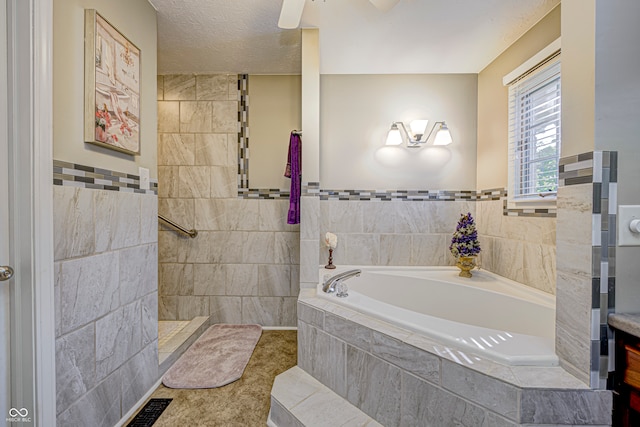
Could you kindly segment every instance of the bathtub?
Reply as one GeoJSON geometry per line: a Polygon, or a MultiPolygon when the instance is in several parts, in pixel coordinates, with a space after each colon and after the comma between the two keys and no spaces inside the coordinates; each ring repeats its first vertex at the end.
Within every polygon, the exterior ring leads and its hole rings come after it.
{"type": "Polygon", "coordinates": [[[446,346],[450,346],[508,365],[558,366],[558,359],[555,353],[555,296],[546,293],[483,270],[474,270],[472,279],[458,277],[459,270],[455,267],[370,267],[346,266],[333,270],[320,269],[320,279],[317,290],[318,296],[356,311],[423,335],[446,346]],[[360,277],[353,277],[344,282],[348,288],[348,296],[344,298],[322,292],[322,282],[325,278],[355,268],[362,269],[360,277]]]}

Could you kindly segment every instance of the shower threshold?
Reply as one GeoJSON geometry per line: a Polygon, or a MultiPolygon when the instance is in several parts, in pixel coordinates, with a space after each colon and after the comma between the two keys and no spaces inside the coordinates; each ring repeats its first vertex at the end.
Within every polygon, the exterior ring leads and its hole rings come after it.
{"type": "Polygon", "coordinates": [[[194,317],[191,321],[164,321],[162,320],[158,322],[158,354],[160,370],[163,374],[206,329],[210,325],[209,316],[194,317]]]}

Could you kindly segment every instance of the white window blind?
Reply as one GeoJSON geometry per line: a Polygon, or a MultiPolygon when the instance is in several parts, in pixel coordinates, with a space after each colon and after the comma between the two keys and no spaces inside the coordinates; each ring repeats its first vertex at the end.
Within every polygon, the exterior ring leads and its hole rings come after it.
{"type": "Polygon", "coordinates": [[[509,89],[509,199],[511,203],[526,202],[535,202],[554,195],[557,190],[558,180],[558,164],[561,142],[561,89],[560,52],[554,55],[510,84],[509,89]]]}

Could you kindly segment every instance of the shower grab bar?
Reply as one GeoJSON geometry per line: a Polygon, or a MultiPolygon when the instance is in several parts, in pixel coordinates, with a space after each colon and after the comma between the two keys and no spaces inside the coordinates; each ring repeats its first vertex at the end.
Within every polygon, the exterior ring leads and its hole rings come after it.
{"type": "Polygon", "coordinates": [[[195,238],[198,234],[197,230],[193,229],[189,230],[182,226],[167,218],[162,215],[158,214],[158,219],[171,227],[175,230],[180,232],[190,237],[191,238],[195,238]]]}

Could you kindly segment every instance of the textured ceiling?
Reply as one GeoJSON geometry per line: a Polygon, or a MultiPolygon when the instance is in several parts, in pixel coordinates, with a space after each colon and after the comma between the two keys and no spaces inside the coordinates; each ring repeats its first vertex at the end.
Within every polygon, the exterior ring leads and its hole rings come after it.
{"type": "MultiPolygon", "coordinates": [[[[388,12],[379,11],[367,0],[307,0],[302,18],[301,27],[316,27],[320,29],[320,73],[329,74],[475,73],[480,71],[559,3],[561,0],[402,0],[388,12]]],[[[148,0],[158,9],[158,69],[160,74],[179,73],[214,73],[287,74],[300,72],[300,30],[281,30],[277,26],[282,0],[148,0]]]]}

